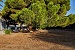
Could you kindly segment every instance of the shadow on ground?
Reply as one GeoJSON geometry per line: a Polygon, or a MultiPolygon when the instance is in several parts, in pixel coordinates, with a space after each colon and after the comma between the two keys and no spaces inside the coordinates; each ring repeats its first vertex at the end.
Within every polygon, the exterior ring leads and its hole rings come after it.
{"type": "Polygon", "coordinates": [[[50,43],[54,43],[67,46],[69,47],[73,47],[74,49],[75,45],[75,33],[71,31],[58,30],[48,30],[48,32],[40,32],[36,34],[33,34],[32,37],[34,39],[36,39],[44,41],[50,43]]]}

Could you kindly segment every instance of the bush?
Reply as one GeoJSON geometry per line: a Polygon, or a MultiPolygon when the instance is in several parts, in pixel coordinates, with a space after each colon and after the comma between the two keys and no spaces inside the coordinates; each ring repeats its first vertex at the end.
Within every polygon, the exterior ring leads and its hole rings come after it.
{"type": "Polygon", "coordinates": [[[11,32],[11,30],[7,29],[5,30],[5,34],[10,34],[11,32]]]}

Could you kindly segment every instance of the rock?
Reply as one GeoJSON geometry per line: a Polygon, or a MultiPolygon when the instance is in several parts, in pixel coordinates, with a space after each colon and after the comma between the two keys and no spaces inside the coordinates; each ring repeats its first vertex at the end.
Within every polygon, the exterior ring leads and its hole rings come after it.
{"type": "Polygon", "coordinates": [[[0,35],[5,35],[4,31],[0,31],[0,35]]]}
{"type": "Polygon", "coordinates": [[[32,33],[34,31],[29,31],[32,33]]]}

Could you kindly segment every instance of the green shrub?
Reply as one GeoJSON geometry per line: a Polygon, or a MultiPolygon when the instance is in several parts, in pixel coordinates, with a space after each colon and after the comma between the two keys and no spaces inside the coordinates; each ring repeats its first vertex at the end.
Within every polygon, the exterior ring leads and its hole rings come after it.
{"type": "Polygon", "coordinates": [[[7,29],[5,29],[5,34],[10,34],[11,32],[11,30],[7,29]]]}

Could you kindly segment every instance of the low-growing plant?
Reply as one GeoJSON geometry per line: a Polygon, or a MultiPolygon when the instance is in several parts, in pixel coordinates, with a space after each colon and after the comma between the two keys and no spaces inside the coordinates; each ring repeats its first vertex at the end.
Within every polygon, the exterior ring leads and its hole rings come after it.
{"type": "Polygon", "coordinates": [[[11,34],[11,30],[7,29],[4,30],[5,34],[11,34]]]}

